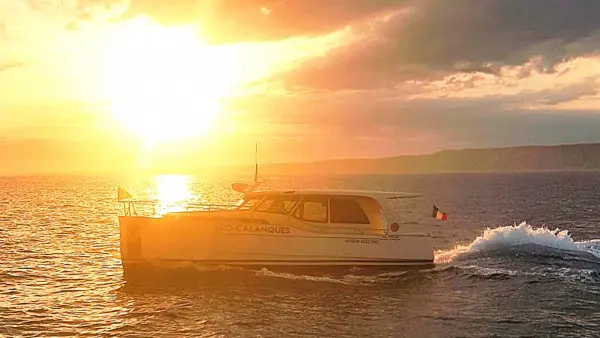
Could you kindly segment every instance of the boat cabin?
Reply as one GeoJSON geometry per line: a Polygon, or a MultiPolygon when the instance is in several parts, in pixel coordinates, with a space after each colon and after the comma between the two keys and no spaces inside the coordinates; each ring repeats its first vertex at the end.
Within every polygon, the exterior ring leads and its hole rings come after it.
{"type": "Polygon", "coordinates": [[[278,214],[291,216],[300,221],[317,225],[340,227],[354,227],[375,228],[384,230],[388,229],[388,218],[393,214],[393,210],[389,210],[388,200],[419,197],[418,194],[381,192],[375,191],[355,191],[341,190],[337,191],[327,190],[321,191],[317,190],[305,191],[291,190],[293,191],[267,191],[247,192],[237,210],[248,210],[252,211],[278,214]]]}

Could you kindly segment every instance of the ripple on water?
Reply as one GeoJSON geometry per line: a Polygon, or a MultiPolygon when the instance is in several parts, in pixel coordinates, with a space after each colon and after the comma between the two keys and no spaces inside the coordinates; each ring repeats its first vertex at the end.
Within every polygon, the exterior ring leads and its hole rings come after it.
{"type": "MultiPolygon", "coordinates": [[[[430,227],[445,248],[460,243],[472,243],[452,250],[439,250],[439,267],[422,271],[363,274],[358,271],[342,274],[281,273],[265,269],[238,269],[222,267],[215,271],[198,271],[200,277],[188,284],[176,279],[161,283],[132,283],[123,279],[119,253],[118,213],[121,207],[114,202],[114,187],[127,181],[121,178],[43,177],[0,179],[0,335],[138,336],[296,336],[404,336],[408,337],[561,335],[594,336],[598,328],[599,264],[593,255],[598,248],[598,241],[575,240],[563,233],[531,226],[493,227],[485,233],[483,223],[506,224],[530,218],[534,211],[550,215],[561,209],[561,224],[577,230],[584,239],[600,238],[596,227],[599,209],[586,200],[598,193],[590,189],[600,178],[585,176],[586,185],[568,184],[570,177],[478,176],[455,176],[343,178],[330,181],[302,182],[305,186],[363,188],[372,188],[425,191],[453,211],[451,220],[439,227],[430,227]],[[547,249],[515,249],[514,244],[541,244],[547,249]],[[555,200],[538,195],[539,191],[559,197],[555,200]]],[[[225,198],[220,186],[227,186],[231,179],[223,182],[198,181],[193,186],[197,191],[225,198]]],[[[150,191],[152,184],[137,177],[131,184],[132,191],[150,191]]],[[[282,178],[281,187],[292,184],[297,179],[282,178]]]]}

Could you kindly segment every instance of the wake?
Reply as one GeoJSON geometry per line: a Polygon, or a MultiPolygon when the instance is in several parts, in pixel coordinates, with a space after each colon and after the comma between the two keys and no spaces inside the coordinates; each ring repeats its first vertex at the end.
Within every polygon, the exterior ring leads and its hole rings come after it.
{"type": "Polygon", "coordinates": [[[571,237],[567,230],[562,230],[558,229],[552,230],[544,227],[538,228],[534,228],[530,225],[524,222],[518,225],[506,226],[495,228],[487,228],[482,235],[478,236],[473,242],[467,245],[457,245],[454,249],[436,251],[434,261],[437,264],[449,263],[467,254],[484,252],[524,245],[535,245],[552,248],[560,250],[572,251],[591,255],[600,260],[600,240],[595,240],[591,241],[575,242],[571,237]]]}
{"type": "MultiPolygon", "coordinates": [[[[457,246],[449,250],[440,250],[435,252],[434,264],[443,265],[432,269],[419,270],[420,273],[437,273],[455,269],[465,270],[471,274],[488,278],[506,278],[517,275],[528,274],[537,274],[497,267],[455,264],[447,265],[471,254],[491,252],[526,245],[534,245],[559,250],[572,252],[583,255],[589,255],[600,260],[600,240],[585,241],[577,242],[572,239],[568,231],[558,229],[552,230],[545,227],[535,228],[524,222],[517,225],[488,228],[470,244],[457,246]]],[[[264,268],[253,272],[256,276],[295,280],[343,284],[348,285],[371,285],[399,280],[408,276],[406,271],[400,271],[367,276],[363,275],[348,274],[338,278],[330,276],[320,276],[275,272],[264,268]]],[[[558,273],[570,274],[569,269],[563,271],[559,269],[558,273]]],[[[576,269],[579,276],[581,269],[576,269]]]]}
{"type": "Polygon", "coordinates": [[[315,275],[272,271],[266,268],[253,269],[228,266],[219,266],[201,270],[205,272],[236,272],[249,273],[257,277],[263,277],[287,280],[339,284],[353,286],[371,286],[382,283],[392,283],[426,274],[457,270],[466,272],[472,276],[478,276],[490,279],[501,279],[513,277],[518,275],[545,276],[550,274],[587,280],[597,281],[597,272],[589,269],[578,269],[570,267],[558,268],[552,268],[548,271],[529,271],[511,270],[505,267],[498,267],[457,264],[446,264],[457,262],[471,254],[488,252],[493,255],[495,251],[526,245],[534,245],[559,250],[568,251],[583,255],[590,255],[600,261],[600,240],[575,242],[568,231],[559,229],[551,230],[545,227],[535,228],[524,222],[517,225],[488,228],[470,244],[457,246],[449,250],[440,250],[435,252],[434,263],[442,266],[409,272],[405,270],[365,275],[358,273],[353,273],[342,275],[319,274],[315,275]]]}
{"type": "Polygon", "coordinates": [[[391,280],[396,280],[406,274],[407,274],[407,271],[399,271],[382,273],[375,275],[363,275],[347,274],[338,278],[332,276],[318,275],[305,275],[282,272],[277,272],[262,268],[263,269],[254,271],[256,276],[269,277],[292,280],[298,280],[316,282],[334,283],[348,285],[360,285],[364,286],[371,285],[391,280]]]}

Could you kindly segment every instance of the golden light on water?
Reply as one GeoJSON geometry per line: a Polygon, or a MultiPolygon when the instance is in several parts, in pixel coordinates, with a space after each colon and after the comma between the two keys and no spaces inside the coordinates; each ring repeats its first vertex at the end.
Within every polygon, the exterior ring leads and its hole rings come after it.
{"type": "Polygon", "coordinates": [[[155,185],[156,189],[155,198],[158,201],[158,205],[156,211],[159,214],[163,214],[168,212],[181,211],[186,210],[186,203],[190,202],[194,200],[194,194],[191,186],[192,180],[190,176],[184,175],[160,175],[155,177],[155,185]]]}

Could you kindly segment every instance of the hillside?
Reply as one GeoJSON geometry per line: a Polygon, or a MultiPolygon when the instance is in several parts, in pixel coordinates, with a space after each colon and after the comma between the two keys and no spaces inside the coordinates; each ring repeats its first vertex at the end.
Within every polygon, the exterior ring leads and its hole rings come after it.
{"type": "Polygon", "coordinates": [[[427,155],[411,156],[401,156],[388,158],[370,159],[342,159],[307,163],[285,164],[269,164],[261,167],[261,172],[276,174],[367,174],[434,173],[482,172],[540,171],[587,170],[600,170],[600,144],[577,144],[575,145],[541,146],[531,146],[499,148],[452,150],[446,150],[427,155]]]}

